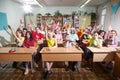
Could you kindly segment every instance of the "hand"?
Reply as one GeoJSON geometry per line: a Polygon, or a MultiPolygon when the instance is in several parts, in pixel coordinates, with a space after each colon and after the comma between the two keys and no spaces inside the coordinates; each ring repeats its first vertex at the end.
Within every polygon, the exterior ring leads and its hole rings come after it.
{"type": "Polygon", "coordinates": [[[12,28],[9,24],[8,27],[9,29],[13,29],[12,28]]]}
{"type": "Polygon", "coordinates": [[[110,47],[109,43],[107,46],[108,47],[110,47]]]}
{"type": "Polygon", "coordinates": [[[24,23],[23,23],[19,25],[22,27],[24,27],[24,23]]]}

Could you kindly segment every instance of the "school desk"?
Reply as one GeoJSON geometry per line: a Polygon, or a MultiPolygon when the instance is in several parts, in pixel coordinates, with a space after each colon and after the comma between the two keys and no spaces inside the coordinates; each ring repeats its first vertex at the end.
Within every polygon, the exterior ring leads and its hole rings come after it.
{"type": "MultiPolygon", "coordinates": [[[[54,61],[52,62],[57,61],[79,61],[77,68],[78,68],[78,71],[80,71],[80,61],[82,60],[82,56],[83,52],[80,48],[80,50],[74,47],[68,48],[62,47],[52,48],[44,47],[41,51],[40,53],[42,54],[42,60],[43,62],[48,61],[54,61]]],[[[44,65],[43,63],[43,67],[44,69],[44,65]]]]}

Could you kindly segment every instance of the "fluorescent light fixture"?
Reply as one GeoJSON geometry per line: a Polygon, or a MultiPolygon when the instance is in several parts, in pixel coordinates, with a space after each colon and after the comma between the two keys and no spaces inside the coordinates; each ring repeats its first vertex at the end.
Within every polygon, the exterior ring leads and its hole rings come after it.
{"type": "Polygon", "coordinates": [[[24,4],[23,8],[26,13],[28,13],[32,12],[32,9],[30,5],[26,4],[24,4]]]}
{"type": "Polygon", "coordinates": [[[36,0],[34,0],[35,3],[42,8],[44,7],[36,0]]]}
{"type": "Polygon", "coordinates": [[[82,8],[92,0],[88,0],[84,3],[82,3],[84,4],[79,7],[82,8]]]}

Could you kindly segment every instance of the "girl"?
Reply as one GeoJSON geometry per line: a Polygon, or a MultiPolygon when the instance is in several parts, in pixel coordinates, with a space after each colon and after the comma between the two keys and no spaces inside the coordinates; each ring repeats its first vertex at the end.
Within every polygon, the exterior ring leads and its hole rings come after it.
{"type": "MultiPolygon", "coordinates": [[[[34,47],[34,41],[32,37],[32,33],[29,31],[27,31],[26,34],[24,42],[24,47],[28,48],[33,47],[34,47]]],[[[28,67],[29,63],[27,62],[25,62],[25,68],[26,66],[25,73],[23,74],[27,75],[29,72],[29,68],[28,67]]]]}
{"type": "Polygon", "coordinates": [[[112,30],[111,29],[110,34],[107,39],[112,41],[111,42],[110,44],[107,44],[107,47],[114,47],[114,48],[118,46],[118,42],[117,31],[116,30],[112,30]]]}
{"type": "MultiPolygon", "coordinates": [[[[16,35],[13,29],[9,24],[8,26],[11,31],[13,35],[16,39],[17,45],[19,47],[23,47],[24,38],[23,35],[22,31],[19,29],[16,31],[16,35]]],[[[17,67],[17,63],[19,62],[13,62],[13,68],[16,68],[17,67]]]]}
{"type": "MultiPolygon", "coordinates": [[[[75,42],[79,40],[77,34],[76,35],[75,30],[76,29],[72,28],[70,29],[70,33],[67,39],[67,43],[68,47],[73,47],[71,46],[76,44],[77,43],[75,42]]],[[[66,70],[67,72],[70,68],[72,71],[75,71],[75,65],[78,63],[76,62],[68,62],[68,66],[67,66],[66,70]]]]}
{"type": "Polygon", "coordinates": [[[93,37],[93,41],[91,45],[91,46],[98,47],[98,48],[102,47],[103,42],[101,38],[100,40],[98,33],[96,32],[95,31],[93,37]]]}
{"type": "Polygon", "coordinates": [[[11,26],[10,25],[8,26],[11,31],[13,35],[16,39],[16,40],[18,47],[22,47],[23,45],[24,39],[22,31],[18,29],[16,32],[16,35],[15,33],[11,26]]]}
{"type": "MultiPolygon", "coordinates": [[[[47,34],[47,28],[46,31],[46,36],[47,46],[50,48],[48,49],[57,47],[57,41],[54,37],[53,39],[53,33],[52,32],[48,32],[47,34]]],[[[52,72],[51,73],[51,68],[53,64],[52,62],[46,62],[47,70],[44,75],[44,78],[47,78],[52,72]]]]}
{"type": "Polygon", "coordinates": [[[58,29],[56,30],[55,31],[55,35],[54,35],[56,39],[58,44],[60,44],[63,40],[62,35],[58,29]]]}

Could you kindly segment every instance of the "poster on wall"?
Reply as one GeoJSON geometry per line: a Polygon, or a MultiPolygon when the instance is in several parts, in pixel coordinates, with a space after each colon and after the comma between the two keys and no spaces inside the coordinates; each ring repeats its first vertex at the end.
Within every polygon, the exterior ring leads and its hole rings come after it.
{"type": "Polygon", "coordinates": [[[120,1],[118,0],[111,0],[111,10],[113,14],[116,14],[117,11],[120,6],[120,1]]]}
{"type": "Polygon", "coordinates": [[[7,17],[6,13],[0,12],[0,30],[6,30],[8,27],[7,17]]]}

